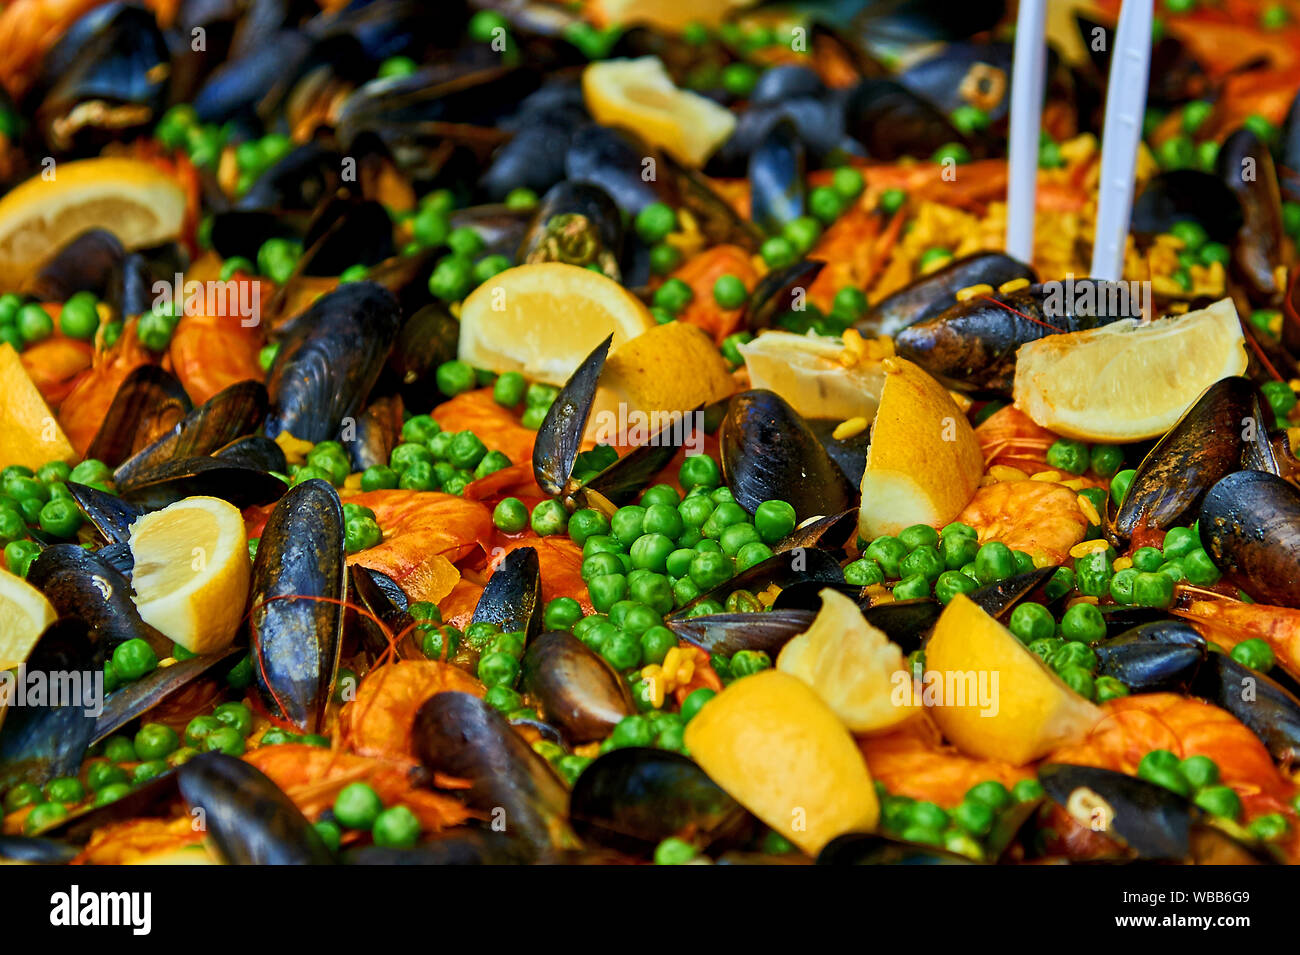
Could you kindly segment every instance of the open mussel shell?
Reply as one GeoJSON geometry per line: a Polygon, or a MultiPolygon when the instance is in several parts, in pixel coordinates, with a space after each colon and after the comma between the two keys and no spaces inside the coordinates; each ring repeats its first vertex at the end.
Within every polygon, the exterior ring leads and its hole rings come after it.
{"type": "Polygon", "coordinates": [[[841,512],[854,506],[857,496],[843,473],[801,416],[777,394],[764,390],[750,390],[732,397],[721,429],[720,452],[724,477],[737,502],[752,514],[763,501],[775,499],[784,500],[792,506],[799,522],[815,516],[841,512]]]}
{"type": "Polygon", "coordinates": [[[933,598],[918,598],[913,600],[892,601],[862,608],[863,615],[867,622],[880,630],[905,653],[910,653],[922,648],[929,637],[943,610],[943,605],[933,598]]]}
{"type": "Polygon", "coordinates": [[[227,501],[242,509],[250,506],[270,503],[279,499],[288,488],[283,480],[263,470],[240,466],[220,458],[203,456],[170,460],[135,477],[130,485],[120,491],[124,500],[144,510],[161,509],[184,498],[199,495],[217,497],[227,501]]]}
{"type": "Polygon", "coordinates": [[[618,263],[623,247],[623,224],[618,207],[605,191],[592,183],[566,181],[557,184],[546,193],[514,257],[519,264],[557,262],[583,266],[595,265],[612,278],[618,278],[618,263]]]}
{"type": "Polygon", "coordinates": [[[1251,301],[1257,305],[1272,307],[1280,304],[1283,291],[1276,278],[1285,262],[1281,198],[1276,170],[1269,147],[1248,128],[1241,128],[1230,134],[1221,144],[1216,163],[1216,174],[1239,201],[1243,222],[1232,244],[1232,272],[1243,284],[1251,301]],[[1243,174],[1248,164],[1253,174],[1243,174]]]}
{"type": "Polygon", "coordinates": [[[679,448],[690,444],[695,436],[695,430],[704,420],[704,411],[698,407],[695,411],[662,413],[663,425],[643,443],[632,449],[595,475],[588,478],[572,492],[572,500],[579,505],[595,508],[610,516],[615,508],[631,502],[673,459],[679,448]]]}
{"type": "Polygon", "coordinates": [[[774,609],[763,613],[706,614],[688,618],[669,618],[666,623],[678,637],[712,654],[730,656],[742,650],[762,651],[774,659],[789,640],[808,629],[816,616],[813,609],[774,609]]]}
{"type": "Polygon", "coordinates": [[[403,401],[410,407],[431,407],[441,401],[440,392],[436,385],[436,370],[439,365],[456,358],[459,338],[459,324],[441,303],[435,303],[418,308],[403,322],[387,362],[387,367],[396,377],[403,401]]]}
{"type": "Polygon", "coordinates": [[[245,761],[219,753],[204,753],[185,763],[178,771],[178,782],[181,794],[192,810],[202,810],[209,839],[223,863],[236,865],[331,864],[334,858],[318,833],[290,798],[259,770],[245,761]]]}
{"type": "Polygon", "coordinates": [[[87,485],[70,481],[65,483],[69,492],[87,519],[107,543],[126,543],[129,539],[131,525],[145,512],[120,497],[87,485]]]}
{"type": "Polygon", "coordinates": [[[106,738],[139,716],[195,681],[222,663],[229,663],[234,656],[243,652],[241,648],[231,647],[221,652],[201,655],[178,661],[170,666],[158,668],[141,678],[118,688],[105,699],[103,709],[96,721],[92,744],[106,738]]]}
{"type": "Polygon", "coordinates": [[[823,604],[822,592],[828,588],[834,590],[856,601],[861,598],[864,588],[845,583],[831,584],[815,581],[802,581],[782,588],[771,605],[771,610],[797,610],[817,612],[823,604]]]}
{"type": "MultiPolygon", "coordinates": [[[[83,699],[63,705],[25,700],[26,705],[9,705],[0,727],[0,790],[24,781],[41,785],[53,778],[78,773],[86,751],[94,738],[96,694],[102,692],[102,666],[108,652],[107,646],[98,642],[85,622],[75,617],[65,616],[51,624],[42,634],[24,666],[16,672],[20,680],[25,673],[42,674],[62,673],[79,681],[83,699]]],[[[12,683],[9,688],[17,692],[18,687],[12,683]]]]}
{"type": "Polygon", "coordinates": [[[546,720],[558,727],[569,743],[576,745],[605,738],[620,720],[635,713],[635,706],[626,682],[604,659],[570,634],[560,631],[543,633],[530,643],[521,661],[521,676],[524,689],[539,705],[546,720]]]}
{"type": "Polygon", "coordinates": [[[807,195],[805,168],[805,148],[792,122],[782,119],[773,125],[750,153],[748,165],[748,177],[750,188],[750,218],[768,233],[777,233],[788,223],[805,214],[807,195]]]}
{"type": "Polygon", "coordinates": [[[473,614],[472,623],[490,622],[498,625],[502,632],[523,632],[529,642],[542,630],[542,608],[540,566],[536,549],[531,547],[520,547],[509,552],[489,578],[473,614]]]}
{"type": "Polygon", "coordinates": [[[1098,660],[1097,675],[1114,677],[1136,692],[1149,692],[1184,689],[1205,660],[1207,649],[1205,639],[1187,623],[1174,620],[1163,620],[1139,626],[1095,644],[1093,648],[1098,660]]]}
{"type": "Polygon", "coordinates": [[[403,405],[401,397],[394,395],[372,400],[356,420],[354,428],[344,428],[341,434],[341,442],[349,456],[354,472],[360,473],[373,466],[388,465],[392,451],[399,442],[403,420],[403,405]]]}
{"type": "Polygon", "coordinates": [[[261,435],[250,435],[235,440],[213,452],[212,456],[222,461],[242,467],[278,473],[287,473],[288,465],[284,452],[276,442],[261,435]]]}
{"type": "Polygon", "coordinates": [[[562,850],[581,847],[567,820],[568,791],[551,766],[512,729],[503,716],[475,696],[458,692],[441,692],[428,699],[417,712],[412,731],[413,746],[425,769],[458,777],[470,783],[464,795],[468,805],[495,820],[499,818],[530,861],[546,861],[562,850]]]}
{"type": "Polygon", "coordinates": [[[976,865],[971,859],[932,845],[908,842],[880,834],[864,833],[848,833],[831,840],[819,853],[815,863],[820,865],[976,865]]]}
{"type": "Polygon", "coordinates": [[[74,811],[53,826],[42,831],[41,835],[75,845],[85,844],[99,831],[107,826],[129,820],[167,817],[174,811],[179,795],[177,784],[178,770],[173,768],[145,782],[134,785],[129,791],[113,802],[100,806],[91,804],[74,811]]]}
{"type": "Polygon", "coordinates": [[[149,447],[173,429],[191,410],[191,401],[180,382],[171,374],[157,365],[144,364],[131,371],[119,387],[99,429],[86,452],[86,457],[98,459],[111,467],[116,467],[149,447]]]}
{"type": "Polygon", "coordinates": [[[1144,861],[1201,864],[1216,861],[1266,863],[1274,861],[1264,846],[1247,844],[1248,837],[1243,831],[1240,838],[1221,829],[1195,805],[1163,786],[1120,772],[1090,766],[1050,763],[1039,766],[1038,777],[1048,798],[1060,806],[1080,827],[1109,836],[1128,857],[1144,861]]]}
{"type": "Polygon", "coordinates": [[[260,382],[249,380],[230,385],[198,407],[187,413],[162,435],[119,465],[114,472],[114,480],[120,490],[126,491],[141,483],[147,482],[151,472],[175,460],[209,455],[237,439],[255,432],[266,414],[268,401],[266,389],[260,382]]]}
{"type": "Polygon", "coordinates": [[[1295,682],[1277,668],[1275,673],[1280,679],[1245,666],[1224,653],[1209,653],[1189,687],[1191,693],[1219,705],[1242,721],[1266,747],[1272,757],[1282,765],[1294,765],[1300,758],[1300,699],[1295,694],[1295,682]]]}
{"type": "Polygon", "coordinates": [[[356,417],[380,373],[398,331],[401,317],[398,302],[390,292],[372,281],[349,283],[318,299],[300,319],[294,321],[271,370],[267,385],[271,403],[264,425],[266,436],[273,438],[286,430],[299,439],[317,442],[335,437],[344,419],[356,417]]]}
{"type": "Polygon", "coordinates": [[[1014,575],[1003,580],[991,583],[977,589],[969,595],[970,599],[991,616],[1005,623],[1011,611],[1020,603],[1035,595],[1051,579],[1057,568],[1053,566],[1049,566],[1014,575]]]}
{"type": "MultiPolygon", "coordinates": [[[[356,604],[356,609],[349,607],[345,623],[348,632],[357,634],[361,648],[374,659],[390,649],[390,639],[408,631],[415,622],[408,612],[409,599],[399,585],[388,576],[358,563],[348,566],[348,586],[349,602],[356,604]]],[[[397,649],[400,658],[416,658],[417,651],[410,639],[401,641],[397,649]]]]}
{"type": "Polygon", "coordinates": [[[861,81],[849,94],[845,107],[846,132],[864,146],[871,158],[890,162],[905,156],[928,158],[943,145],[956,142],[965,143],[976,156],[982,151],[979,146],[962,135],[942,112],[895,80],[882,78],[869,78],[861,81]]]}
{"type": "Polygon", "coordinates": [[[549,408],[541,426],[534,446],[532,463],[535,479],[545,493],[557,497],[565,492],[578,455],[595,394],[600,373],[612,342],[612,334],[596,347],[583,361],[561,390],[549,408]]]}
{"type": "Polygon", "coordinates": [[[774,585],[782,588],[796,584],[810,582],[838,585],[844,584],[843,571],[833,554],[816,549],[789,551],[775,555],[747,569],[675,610],[666,623],[671,626],[673,620],[684,620],[692,609],[704,600],[714,600],[725,605],[726,597],[736,590],[745,590],[756,593],[774,585]]]}
{"type": "Polygon", "coordinates": [[[963,289],[984,283],[996,290],[1005,283],[1022,278],[1036,284],[1038,280],[1032,267],[1004,254],[995,252],[981,252],[957,259],[942,268],[920,278],[876,303],[853,325],[863,336],[893,335],[913,324],[936,316],[957,304],[956,293],[963,289]]]}
{"type": "Polygon", "coordinates": [[[1114,512],[1108,501],[1106,527],[1108,538],[1119,547],[1125,544],[1140,530],[1163,530],[1193,522],[1203,497],[1216,482],[1240,468],[1252,445],[1268,440],[1262,428],[1252,429],[1259,436],[1255,442],[1243,441],[1243,421],[1264,421],[1256,389],[1249,379],[1230,376],[1212,384],[1141,461],[1121,505],[1114,512]]]}
{"type": "Polygon", "coordinates": [[[773,545],[773,553],[781,553],[799,548],[818,548],[834,554],[841,553],[858,531],[858,513],[856,509],[849,509],[838,513],[811,518],[801,523],[788,535],[773,545]]]}
{"type": "Polygon", "coordinates": [[[755,332],[772,327],[776,321],[784,312],[789,311],[811,286],[826,264],[822,261],[804,259],[786,266],[770,270],[759,281],[747,301],[743,322],[746,328],[755,332]]]}
{"type": "Polygon", "coordinates": [[[29,568],[27,581],[42,591],[61,617],[75,617],[85,622],[108,647],[136,638],[145,639],[160,657],[170,655],[172,642],[157,630],[142,620],[132,598],[131,585],[126,578],[96,555],[75,544],[56,544],[45,548],[29,568]]]}
{"type": "Polygon", "coordinates": [[[1248,593],[1261,603],[1300,608],[1300,589],[1296,588],[1297,569],[1300,565],[1300,492],[1281,478],[1259,471],[1247,470],[1230,474],[1219,481],[1206,494],[1200,511],[1199,528],[1202,546],[1220,570],[1237,576],[1248,593]]]}
{"type": "Polygon", "coordinates": [[[6,863],[36,865],[61,865],[69,862],[79,853],[77,848],[59,840],[41,837],[10,835],[0,835],[0,863],[6,863]]]}
{"type": "Polygon", "coordinates": [[[1191,221],[1201,225],[1212,239],[1228,244],[1232,243],[1242,222],[1242,211],[1237,199],[1221,179],[1208,173],[1192,170],[1174,170],[1160,173],[1148,180],[1141,193],[1135,198],[1132,213],[1132,229],[1139,237],[1149,240],[1160,234],[1168,233],[1175,224],[1182,221],[1191,221]]]}
{"type": "Polygon", "coordinates": [[[272,717],[309,733],[318,731],[336,674],[342,631],[346,586],[343,512],[336,490],[322,479],[311,479],[288,490],[269,515],[252,569],[249,624],[255,680],[261,700],[272,717]]]}
{"type": "Polygon", "coordinates": [[[674,752],[644,747],[612,749],[586,767],[575,783],[570,796],[570,820],[576,832],[586,841],[631,853],[646,852],[670,836],[690,836],[706,847],[745,828],[751,818],[744,808],[716,784],[689,758],[674,752]]]}
{"type": "Polygon", "coordinates": [[[851,487],[860,487],[865,473],[866,463],[870,445],[870,431],[866,429],[848,437],[839,438],[835,436],[835,430],[843,424],[842,420],[823,418],[808,418],[805,422],[832,460],[840,469],[851,487]]]}
{"type": "Polygon", "coordinates": [[[113,233],[103,229],[93,229],[82,233],[67,242],[43,263],[38,273],[24,289],[39,301],[63,302],[79,291],[92,291],[100,300],[107,298],[113,283],[120,280],[120,273],[126,253],[121,243],[113,233]]]}

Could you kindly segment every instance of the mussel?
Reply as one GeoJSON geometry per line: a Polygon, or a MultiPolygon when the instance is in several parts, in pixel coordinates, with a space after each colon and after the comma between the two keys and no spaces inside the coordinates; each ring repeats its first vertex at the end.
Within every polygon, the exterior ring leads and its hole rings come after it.
{"type": "Polygon", "coordinates": [[[1300,564],[1300,492],[1287,482],[1267,472],[1245,470],[1223,476],[1206,494],[1200,512],[1199,531],[1203,548],[1218,568],[1240,578],[1243,586],[1254,598],[1264,603],[1290,607],[1300,607],[1300,591],[1297,587],[1300,564]]]}
{"type": "Polygon", "coordinates": [[[956,293],[966,288],[985,284],[996,290],[1006,283],[1021,279],[1037,284],[1037,276],[1030,266],[1002,253],[982,252],[958,258],[875,303],[854,326],[864,336],[895,335],[906,327],[941,314],[957,304],[956,293]]]}
{"type": "Polygon", "coordinates": [[[272,511],[261,536],[252,571],[249,629],[258,694],[271,716],[310,733],[317,732],[333,687],[341,642],[346,587],[343,514],[337,491],[324,480],[312,479],[290,488],[272,511]]]}
{"type": "Polygon", "coordinates": [[[575,745],[602,739],[609,734],[621,719],[634,713],[635,707],[626,682],[604,659],[570,634],[553,630],[538,637],[527,648],[520,664],[523,687],[538,703],[545,718],[560,728],[568,741],[575,745]]]}

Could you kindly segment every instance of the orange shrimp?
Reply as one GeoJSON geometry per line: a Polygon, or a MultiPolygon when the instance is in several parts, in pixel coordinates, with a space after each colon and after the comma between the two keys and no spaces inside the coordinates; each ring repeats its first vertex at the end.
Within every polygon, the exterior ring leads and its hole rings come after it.
{"type": "Polygon", "coordinates": [[[453,565],[480,550],[486,552],[493,533],[490,509],[480,502],[438,492],[423,492],[411,490],[380,490],[345,496],[346,500],[372,509],[385,536],[380,544],[349,556],[348,561],[382,572],[398,583],[413,601],[439,601],[450,593],[460,575],[453,565]]]}
{"type": "Polygon", "coordinates": [[[921,715],[886,734],[858,739],[858,744],[866,759],[873,778],[880,781],[890,793],[933,802],[947,809],[959,805],[971,787],[987,780],[997,780],[1009,789],[1018,781],[1035,776],[1032,769],[997,760],[967,756],[941,741],[938,730],[927,715],[921,715]]]}
{"type": "Polygon", "coordinates": [[[750,256],[744,249],[734,245],[718,245],[691,257],[674,272],[672,277],[685,282],[693,292],[692,300],[682,311],[679,317],[682,321],[696,325],[712,336],[716,344],[720,346],[726,337],[738,330],[743,313],[743,308],[725,309],[718,305],[713,295],[713,285],[724,274],[734,275],[743,282],[747,292],[752,291],[758,280],[758,274],[750,256]]]}
{"type": "Polygon", "coordinates": [[[393,762],[306,745],[285,743],[256,749],[243,758],[265,774],[288,795],[309,819],[314,819],[333,805],[340,790],[353,782],[366,781],[387,805],[403,804],[417,816],[423,829],[436,832],[462,823],[473,815],[464,805],[450,796],[413,786],[409,778],[410,763],[406,761],[393,762]]]}
{"type": "Polygon", "coordinates": [[[809,258],[827,263],[807,290],[809,299],[824,312],[828,312],[838,291],[846,286],[861,289],[869,286],[901,230],[903,215],[895,215],[891,220],[884,236],[881,235],[881,216],[856,203],[827,229],[810,253],[809,258]]]}
{"type": "Polygon", "coordinates": [[[1042,481],[1021,480],[1000,482],[980,487],[957,519],[975,529],[980,542],[999,541],[1011,548],[1060,565],[1068,558],[1070,549],[1084,539],[1089,522],[1079,508],[1077,493],[1061,485],[1042,481]]]}
{"type": "MultiPolygon", "coordinates": [[[[1217,762],[1223,784],[1234,788],[1241,800],[1246,822],[1268,813],[1284,813],[1296,832],[1297,817],[1290,804],[1298,786],[1278,770],[1264,745],[1249,729],[1229,713],[1211,704],[1169,693],[1154,693],[1119,698],[1102,704],[1104,715],[1084,740],[1068,744],[1051,753],[1047,761],[1100,767],[1134,775],[1142,758],[1153,749],[1167,749],[1182,758],[1201,754],[1217,762]]],[[[1300,834],[1292,837],[1289,852],[1293,856],[1300,845],[1300,834]]]]}
{"type": "Polygon", "coordinates": [[[504,408],[492,398],[492,388],[483,388],[463,393],[435,407],[431,415],[443,430],[453,431],[472,430],[488,449],[503,452],[514,465],[531,462],[536,433],[521,424],[518,417],[509,409],[504,408]]]}
{"type": "Polygon", "coordinates": [[[1300,674],[1300,609],[1249,603],[1196,588],[1182,587],[1181,592],[1196,595],[1185,607],[1174,607],[1171,612],[1194,622],[1217,643],[1228,650],[1245,639],[1258,638],[1268,643],[1279,663],[1292,674],[1300,674]]]}
{"type": "Polygon", "coordinates": [[[468,626],[484,589],[482,583],[477,580],[462,576],[447,596],[438,605],[443,621],[462,630],[468,626]]]}
{"type": "Polygon", "coordinates": [[[493,548],[488,567],[489,573],[495,570],[508,553],[521,547],[533,547],[536,551],[540,565],[543,599],[547,601],[564,596],[575,598],[582,605],[584,614],[592,613],[593,609],[588,596],[586,585],[581,576],[582,549],[569,538],[556,536],[538,537],[530,531],[512,538],[500,537],[501,545],[493,548]]]}
{"type": "Polygon", "coordinates": [[[117,342],[110,348],[96,351],[91,367],[80,375],[58,409],[59,424],[79,455],[84,455],[99,429],[122,382],[135,368],[153,361],[154,357],[138,340],[135,320],[128,320],[117,342]]]}
{"type": "Polygon", "coordinates": [[[36,68],[44,54],[78,18],[107,0],[15,0],[0,11],[0,81],[14,98],[18,98],[36,77],[36,68]]]}
{"type": "Polygon", "coordinates": [[[94,357],[94,347],[87,342],[66,338],[59,333],[27,348],[20,355],[23,366],[47,403],[56,408],[73,389],[78,375],[90,368],[94,357]]]}
{"type": "Polygon", "coordinates": [[[342,708],[339,726],[344,746],[362,756],[412,760],[411,730],[417,711],[424,702],[437,693],[448,691],[466,692],[482,698],[486,689],[466,672],[451,664],[432,660],[401,660],[373,669],[359,685],[355,699],[342,708]]]}
{"type": "MultiPolygon", "coordinates": [[[[222,306],[218,310],[227,314],[185,314],[178,321],[169,345],[166,363],[180,381],[195,404],[201,404],[230,385],[247,380],[264,380],[265,374],[258,360],[258,354],[265,341],[259,324],[245,326],[243,317],[222,306]]],[[[236,279],[229,284],[233,302],[235,282],[254,295],[265,297],[265,292],[259,290],[259,284],[250,279],[236,279]]]]}
{"type": "MultiPolygon", "coordinates": [[[[81,853],[73,859],[71,864],[114,865],[144,862],[162,855],[201,845],[204,835],[202,828],[196,827],[194,817],[187,815],[168,819],[149,818],[128,820],[109,824],[95,830],[81,853]]],[[[194,857],[197,862],[210,861],[207,853],[195,850],[194,857]]]]}
{"type": "Polygon", "coordinates": [[[1015,467],[1030,474],[1047,469],[1046,452],[1059,437],[1053,432],[1040,426],[1014,406],[1008,405],[994,412],[974,430],[985,457],[986,468],[998,464],[1015,467]]]}

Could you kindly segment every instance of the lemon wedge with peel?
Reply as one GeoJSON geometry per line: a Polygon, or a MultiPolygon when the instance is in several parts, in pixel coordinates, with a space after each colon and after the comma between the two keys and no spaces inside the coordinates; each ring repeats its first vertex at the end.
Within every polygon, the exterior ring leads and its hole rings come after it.
{"type": "Polygon", "coordinates": [[[589,421],[588,436],[599,442],[617,445],[640,443],[620,440],[631,411],[653,417],[656,412],[686,412],[728,397],[736,390],[736,384],[723,357],[707,333],[697,326],[681,321],[675,321],[654,327],[613,350],[603,368],[589,421]]]}
{"type": "Polygon", "coordinates": [[[660,147],[682,163],[700,167],[732,133],[736,124],[735,116],[726,108],[703,96],[676,87],[658,56],[647,56],[634,59],[617,59],[593,62],[583,71],[582,86],[586,104],[593,118],[602,125],[625,127],[651,144],[660,147]]]}
{"type": "Polygon", "coordinates": [[[27,180],[0,199],[0,290],[17,289],[39,264],[77,235],[97,227],[111,232],[130,250],[159,244],[180,234],[186,210],[186,195],[180,186],[154,163],[126,158],[98,158],[60,163],[50,168],[48,180],[43,173],[27,180]]]}
{"type": "Polygon", "coordinates": [[[19,577],[5,570],[0,570],[0,669],[7,669],[24,663],[43,631],[57,619],[57,613],[42,592],[19,577]]]}
{"type": "Polygon", "coordinates": [[[881,361],[885,376],[862,479],[859,533],[867,539],[894,534],[915,523],[939,527],[953,521],[972,498],[983,474],[984,460],[980,445],[968,421],[947,390],[917,365],[895,356],[881,361]]]}
{"type": "Polygon", "coordinates": [[[656,325],[646,306],[619,283],[592,270],[561,263],[539,263],[507,269],[479,286],[461,303],[459,358],[473,366],[499,373],[518,371],[528,379],[562,386],[586,356],[611,333],[614,349],[656,325]]]}
{"type": "Polygon", "coordinates": [[[1021,346],[1017,352],[1013,393],[1015,405],[1038,424],[1069,438],[1093,442],[1130,442],[1159,436],[1170,430],[1209,385],[1225,377],[1244,374],[1248,359],[1238,314],[1227,297],[1201,310],[1144,323],[1128,318],[1092,330],[1048,336],[1021,346]]]}
{"type": "Polygon", "coordinates": [[[874,830],[880,809],[877,797],[865,760],[850,734],[827,704],[801,679],[777,670],[768,670],[734,681],[704,706],[687,725],[683,739],[697,763],[722,788],[782,836],[813,856],[830,840],[848,831],[874,830]]]}
{"type": "Polygon", "coordinates": [[[242,515],[231,503],[213,497],[190,497],[138,518],[131,528],[129,544],[134,560],[134,599],[143,620],[192,653],[209,653],[223,649],[231,643],[242,620],[250,582],[251,567],[242,515]]]}
{"type": "Polygon", "coordinates": [[[745,361],[752,388],[770,390],[781,396],[803,417],[845,420],[856,417],[874,418],[886,375],[879,361],[862,360],[848,367],[840,360],[846,349],[841,339],[812,334],[800,335],[783,331],[767,331],[737,348],[745,361]]]}
{"type": "Polygon", "coordinates": [[[1084,736],[1103,715],[1095,705],[1073,691],[1008,630],[964,595],[957,595],[944,610],[926,647],[925,697],[930,713],[945,737],[965,754],[1023,765],[1041,757],[1065,743],[1084,736]]]}
{"type": "Polygon", "coordinates": [[[828,588],[821,591],[822,606],[809,629],[791,639],[781,651],[776,664],[777,670],[798,677],[813,688],[853,733],[877,732],[894,726],[918,714],[919,707],[911,692],[912,677],[906,667],[901,649],[890,641],[884,632],[868,623],[856,603],[837,591],[828,588]]]}
{"type": "Polygon", "coordinates": [[[34,470],[51,460],[74,461],[74,449],[31,378],[14,348],[8,342],[0,344],[0,422],[0,468],[21,464],[34,470]]]}

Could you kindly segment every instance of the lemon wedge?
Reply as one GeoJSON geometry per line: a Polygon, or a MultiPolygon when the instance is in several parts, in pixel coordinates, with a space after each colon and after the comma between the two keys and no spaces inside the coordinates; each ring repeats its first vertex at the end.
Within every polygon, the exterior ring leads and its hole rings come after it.
{"type": "Polygon", "coordinates": [[[475,367],[499,373],[519,371],[528,379],[562,386],[586,356],[611,333],[615,349],[656,325],[646,306],[619,283],[588,269],[561,263],[539,263],[507,269],[475,289],[461,304],[459,358],[475,367]]]}
{"type": "Polygon", "coordinates": [[[0,570],[0,669],[7,669],[25,662],[36,642],[45,629],[57,619],[57,613],[42,592],[19,577],[5,570],[0,570]]]}
{"type": "Polygon", "coordinates": [[[1245,373],[1248,357],[1237,311],[1227,297],[1201,310],[1144,323],[1128,318],[1092,330],[1048,336],[1021,346],[1017,352],[1013,393],[1015,405],[1038,424],[1066,437],[1093,442],[1129,442],[1160,436],[1169,430],[1213,382],[1245,373]]]}
{"type": "Polygon", "coordinates": [[[773,829],[813,856],[829,841],[844,832],[875,829],[880,806],[865,760],[845,726],[821,698],[801,679],[778,670],[766,670],[733,682],[712,700],[687,724],[684,740],[697,764],[721,787],[773,829]]]}
{"type": "Polygon", "coordinates": [[[129,250],[159,244],[180,234],[186,210],[186,195],[180,186],[154,163],[124,158],[98,158],[56,164],[51,169],[52,178],[46,179],[43,174],[32,177],[0,199],[0,290],[17,289],[39,264],[77,235],[95,228],[110,230],[129,250]]]}
{"type": "Polygon", "coordinates": [[[737,389],[723,357],[706,332],[692,324],[675,321],[654,327],[613,350],[605,363],[589,420],[588,437],[600,442],[618,445],[629,443],[617,439],[630,411],[652,416],[656,412],[686,412],[728,397],[737,389]],[[619,434],[613,434],[611,427],[619,429],[619,434]]]}
{"type": "Polygon", "coordinates": [[[705,97],[676,87],[658,56],[647,56],[634,59],[617,59],[594,62],[585,68],[582,79],[584,98],[593,118],[602,125],[621,126],[634,132],[651,144],[662,148],[676,159],[690,166],[702,166],[712,153],[730,136],[736,125],[735,116],[726,108],[705,97]]]}
{"type": "Polygon", "coordinates": [[[881,361],[886,373],[861,483],[860,535],[869,540],[881,535],[892,535],[911,525],[924,523],[938,528],[954,520],[974,495],[984,471],[983,453],[968,420],[944,387],[913,363],[893,356],[881,361]]]}
{"type": "Polygon", "coordinates": [[[74,449],[24,367],[19,355],[9,343],[0,345],[0,394],[4,394],[0,406],[0,467],[23,465],[34,470],[51,460],[74,461],[74,449]]]}
{"type": "Polygon", "coordinates": [[[751,387],[770,390],[781,396],[803,417],[846,420],[860,416],[870,420],[875,416],[885,377],[880,361],[863,360],[848,367],[840,360],[845,353],[842,339],[812,334],[800,335],[783,331],[765,331],[750,342],[738,347],[750,376],[751,387]]]}
{"type": "Polygon", "coordinates": [[[776,664],[778,670],[798,677],[812,688],[853,733],[877,732],[894,726],[917,714],[919,707],[911,692],[895,693],[897,687],[909,692],[912,682],[901,649],[890,641],[884,632],[868,623],[855,603],[841,592],[828,588],[821,591],[822,606],[809,629],[791,639],[781,651],[776,664]]]}
{"type": "Polygon", "coordinates": [[[929,706],[929,712],[946,738],[966,754],[1024,765],[1087,733],[1102,716],[1099,708],[1073,691],[1009,631],[964,595],[957,595],[944,610],[926,647],[926,681],[944,689],[939,705],[929,706]],[[981,680],[988,700],[979,699],[981,680]]]}
{"type": "Polygon", "coordinates": [[[251,567],[242,515],[231,503],[212,497],[190,497],[138,518],[131,528],[129,544],[134,560],[134,599],[143,620],[192,653],[209,653],[223,649],[231,643],[242,620],[250,582],[251,567]]]}

